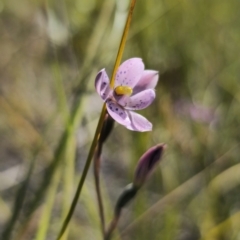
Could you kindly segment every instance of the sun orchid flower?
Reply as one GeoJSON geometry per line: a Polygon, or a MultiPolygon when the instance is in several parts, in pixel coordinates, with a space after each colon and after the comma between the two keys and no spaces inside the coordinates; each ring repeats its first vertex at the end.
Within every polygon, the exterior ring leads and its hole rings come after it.
{"type": "Polygon", "coordinates": [[[143,109],[147,107],[152,103],[155,98],[156,94],[154,89],[157,83],[158,79],[158,72],[153,70],[144,70],[144,65],[141,58],[131,58],[122,63],[118,69],[115,77],[114,88],[111,88],[109,78],[104,68],[97,75],[95,81],[95,87],[98,93],[101,97],[106,103],[107,108],[108,112],[113,119],[127,128],[134,131],[144,132],[145,131],[152,131],[152,124],[145,118],[141,115],[134,112],[134,110],[139,110],[143,109]]]}

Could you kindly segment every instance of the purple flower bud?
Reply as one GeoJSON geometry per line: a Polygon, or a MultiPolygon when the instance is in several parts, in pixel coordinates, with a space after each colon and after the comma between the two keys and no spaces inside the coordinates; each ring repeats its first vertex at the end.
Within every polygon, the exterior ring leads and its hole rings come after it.
{"type": "Polygon", "coordinates": [[[164,144],[159,144],[155,146],[150,148],[148,151],[143,154],[138,163],[135,173],[133,184],[137,187],[141,187],[152,172],[160,161],[163,153],[163,151],[166,147],[166,145],[164,144]]]}

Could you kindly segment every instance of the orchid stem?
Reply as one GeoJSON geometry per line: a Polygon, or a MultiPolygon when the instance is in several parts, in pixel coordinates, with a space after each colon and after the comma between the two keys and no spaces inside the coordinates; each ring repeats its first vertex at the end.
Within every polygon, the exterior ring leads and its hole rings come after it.
{"type": "Polygon", "coordinates": [[[101,192],[100,187],[100,180],[99,176],[100,166],[100,158],[101,154],[102,144],[100,141],[96,148],[96,153],[94,157],[94,169],[93,167],[94,173],[95,185],[97,197],[98,206],[100,218],[101,223],[101,227],[103,238],[105,234],[105,224],[104,209],[103,205],[101,192]]]}
{"type": "Polygon", "coordinates": [[[125,26],[122,37],[118,51],[117,56],[114,67],[111,80],[110,83],[110,85],[113,89],[114,85],[115,77],[116,73],[121,61],[125,45],[128,33],[129,30],[132,17],[134,8],[135,6],[136,0],[131,0],[131,2],[129,10],[128,15],[125,26]]]}
{"type": "Polygon", "coordinates": [[[69,211],[66,218],[63,223],[61,230],[57,238],[57,240],[60,240],[66,229],[70,221],[76,206],[82,189],[85,179],[89,169],[90,165],[98,140],[100,136],[100,132],[102,128],[106,111],[106,104],[104,104],[102,110],[100,117],[95,134],[93,139],[85,166],[77,188],[76,192],[69,211]]]}
{"type": "Polygon", "coordinates": [[[108,228],[105,233],[104,240],[110,240],[113,232],[115,229],[118,223],[120,216],[120,214],[115,216],[114,217],[111,222],[108,228]]]}
{"type": "MultiPolygon", "coordinates": [[[[89,152],[84,168],[83,172],[81,177],[74,197],[71,206],[67,215],[64,221],[59,234],[56,240],[60,240],[64,233],[67,228],[73,214],[79,198],[81,193],[82,188],[84,183],[94,154],[98,141],[103,124],[105,115],[106,113],[106,103],[104,103],[95,133],[89,152]]],[[[112,75],[110,84],[113,89],[113,87],[116,73],[121,61],[126,41],[129,29],[136,0],[131,0],[131,2],[124,30],[120,44],[115,63],[112,75]]]]}

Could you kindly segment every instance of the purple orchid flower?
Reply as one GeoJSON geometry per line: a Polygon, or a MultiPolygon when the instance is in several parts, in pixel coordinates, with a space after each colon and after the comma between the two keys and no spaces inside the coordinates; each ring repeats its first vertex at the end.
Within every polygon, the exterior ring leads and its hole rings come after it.
{"type": "Polygon", "coordinates": [[[144,132],[145,131],[152,131],[152,124],[145,118],[141,115],[134,112],[133,110],[139,110],[143,109],[147,107],[152,103],[155,98],[156,94],[154,89],[158,81],[158,72],[153,70],[144,70],[144,65],[141,58],[132,58],[127,60],[120,65],[116,74],[114,88],[111,88],[109,78],[104,68],[97,75],[95,81],[95,87],[98,93],[101,97],[106,103],[107,108],[108,112],[113,119],[127,128],[134,131],[144,132]]]}

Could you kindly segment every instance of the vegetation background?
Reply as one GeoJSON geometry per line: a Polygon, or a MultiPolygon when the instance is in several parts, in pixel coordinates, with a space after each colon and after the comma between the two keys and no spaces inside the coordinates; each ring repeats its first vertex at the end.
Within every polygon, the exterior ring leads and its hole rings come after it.
{"type": "MultiPolygon", "coordinates": [[[[168,146],[160,166],[132,203],[125,209],[113,239],[215,240],[240,240],[240,92],[240,25],[240,0],[137,0],[128,40],[125,48],[123,60],[133,57],[141,57],[147,69],[160,70],[160,80],[156,89],[157,97],[152,106],[142,112],[154,125],[153,131],[146,133],[132,132],[117,124],[103,149],[101,176],[107,223],[111,220],[113,207],[123,187],[132,181],[134,170],[139,157],[150,147],[160,142],[165,142],[168,146]]],[[[0,0],[0,7],[0,210],[0,229],[3,240],[55,239],[69,206],[84,164],[100,113],[102,102],[94,88],[94,80],[97,72],[104,67],[111,74],[127,13],[129,0],[88,0],[56,1],[0,0]]],[[[101,239],[100,225],[94,188],[92,171],[90,171],[68,233],[64,239],[101,239]]]]}

